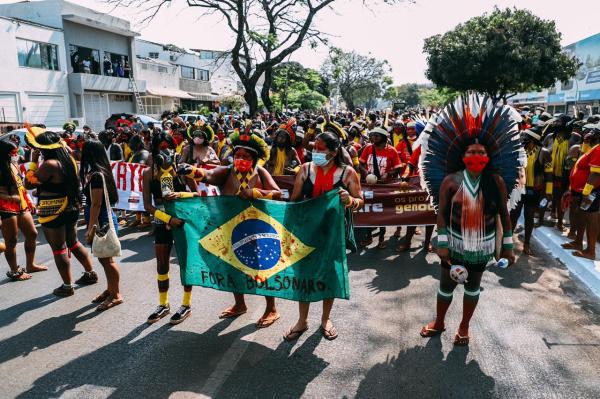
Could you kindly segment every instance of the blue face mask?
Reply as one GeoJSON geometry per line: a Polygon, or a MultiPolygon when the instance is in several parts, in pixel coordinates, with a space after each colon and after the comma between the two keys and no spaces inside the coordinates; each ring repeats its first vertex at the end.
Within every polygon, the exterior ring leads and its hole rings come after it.
{"type": "Polygon", "coordinates": [[[312,155],[312,159],[313,163],[317,166],[324,166],[328,164],[329,163],[329,159],[327,159],[327,153],[313,152],[312,155]]]}

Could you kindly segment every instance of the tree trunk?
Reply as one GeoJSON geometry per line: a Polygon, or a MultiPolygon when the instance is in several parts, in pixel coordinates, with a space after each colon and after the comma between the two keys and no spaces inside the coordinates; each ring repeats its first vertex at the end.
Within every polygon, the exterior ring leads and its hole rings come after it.
{"type": "Polygon", "coordinates": [[[256,91],[253,87],[248,88],[247,86],[245,89],[244,98],[249,108],[249,115],[253,118],[254,118],[258,109],[258,97],[256,91]]]}
{"type": "Polygon", "coordinates": [[[264,73],[264,83],[261,92],[261,98],[264,105],[270,113],[273,111],[273,104],[270,98],[270,90],[272,86],[273,77],[272,74],[272,68],[267,68],[264,73]]]}

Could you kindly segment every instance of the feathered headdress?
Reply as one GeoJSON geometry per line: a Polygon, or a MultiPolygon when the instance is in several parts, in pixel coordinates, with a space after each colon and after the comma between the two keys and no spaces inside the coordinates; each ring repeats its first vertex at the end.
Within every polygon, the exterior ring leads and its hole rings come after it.
{"type": "Polygon", "coordinates": [[[65,143],[62,139],[56,143],[48,144],[42,144],[37,141],[37,137],[38,135],[46,132],[46,129],[38,127],[33,127],[26,123],[24,125],[26,129],[25,138],[26,143],[31,147],[38,149],[51,150],[65,147],[65,143]]]}
{"type": "Polygon", "coordinates": [[[257,154],[259,159],[268,159],[269,155],[269,148],[266,142],[256,134],[241,132],[243,133],[235,132],[229,136],[231,144],[234,149],[239,148],[243,148],[247,150],[251,151],[257,154]]]}
{"type": "Polygon", "coordinates": [[[200,120],[193,124],[192,124],[187,128],[186,133],[189,139],[193,139],[193,132],[199,130],[205,133],[207,142],[210,143],[214,140],[215,134],[213,128],[207,123],[201,120],[200,120]]]}
{"type": "Polygon", "coordinates": [[[330,132],[334,134],[342,141],[348,140],[347,139],[347,134],[343,128],[338,124],[335,122],[331,121],[329,122],[325,122],[323,125],[323,132],[329,131],[330,132]]]}
{"type": "Polygon", "coordinates": [[[449,104],[438,114],[430,119],[421,135],[422,152],[420,162],[420,168],[434,207],[438,209],[440,185],[447,175],[464,169],[463,156],[468,144],[472,144],[475,139],[487,149],[490,160],[488,168],[502,177],[511,196],[518,195],[518,190],[512,190],[517,186],[518,171],[523,165],[525,154],[519,139],[518,124],[521,118],[511,106],[496,106],[490,97],[472,93],[457,98],[453,103],[449,104]]]}

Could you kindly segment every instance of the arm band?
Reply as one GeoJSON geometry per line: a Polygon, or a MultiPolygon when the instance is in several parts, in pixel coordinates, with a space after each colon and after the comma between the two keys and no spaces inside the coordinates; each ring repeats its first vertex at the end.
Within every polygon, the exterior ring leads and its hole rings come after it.
{"type": "Polygon", "coordinates": [[[191,178],[197,181],[203,181],[205,177],[205,173],[203,169],[201,168],[192,167],[192,171],[188,174],[185,176],[191,178]]]}
{"type": "Polygon", "coordinates": [[[547,195],[551,195],[553,192],[553,182],[546,182],[546,187],[545,191],[547,195]]]}
{"type": "Polygon", "coordinates": [[[169,224],[170,220],[171,220],[171,216],[162,211],[157,209],[154,214],[154,217],[159,220],[167,224],[169,224]]]}
{"type": "Polygon", "coordinates": [[[359,158],[356,156],[352,158],[352,162],[355,167],[359,165],[360,163],[359,158]]]}
{"type": "Polygon", "coordinates": [[[33,171],[33,172],[37,171],[38,167],[38,165],[34,162],[29,162],[27,166],[27,171],[33,171]]]}
{"type": "Polygon", "coordinates": [[[592,184],[586,183],[582,192],[582,195],[585,196],[589,196],[593,190],[594,188],[594,186],[592,184]]]}
{"type": "Polygon", "coordinates": [[[301,166],[298,166],[293,169],[293,170],[295,174],[298,174],[299,170],[300,172],[301,166]]]}
{"type": "Polygon", "coordinates": [[[194,193],[190,192],[180,192],[179,194],[179,198],[190,198],[194,197],[194,193]]]}
{"type": "Polygon", "coordinates": [[[510,230],[503,233],[502,249],[513,249],[514,244],[513,243],[513,234],[512,230],[510,230]]]}
{"type": "Polygon", "coordinates": [[[256,188],[255,187],[252,191],[253,195],[251,196],[255,199],[273,199],[273,193],[272,191],[265,195],[258,189],[256,188]]]}
{"type": "Polygon", "coordinates": [[[590,172],[593,173],[600,174],[600,167],[590,167],[590,172]]]}

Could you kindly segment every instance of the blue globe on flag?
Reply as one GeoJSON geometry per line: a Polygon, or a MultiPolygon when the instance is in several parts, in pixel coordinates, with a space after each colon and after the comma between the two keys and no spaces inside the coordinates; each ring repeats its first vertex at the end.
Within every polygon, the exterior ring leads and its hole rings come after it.
{"type": "Polygon", "coordinates": [[[281,255],[281,240],[276,229],[268,223],[259,219],[248,219],[241,222],[235,226],[232,232],[231,240],[233,251],[240,262],[247,267],[256,270],[268,270],[276,266],[280,259],[281,255]]]}

